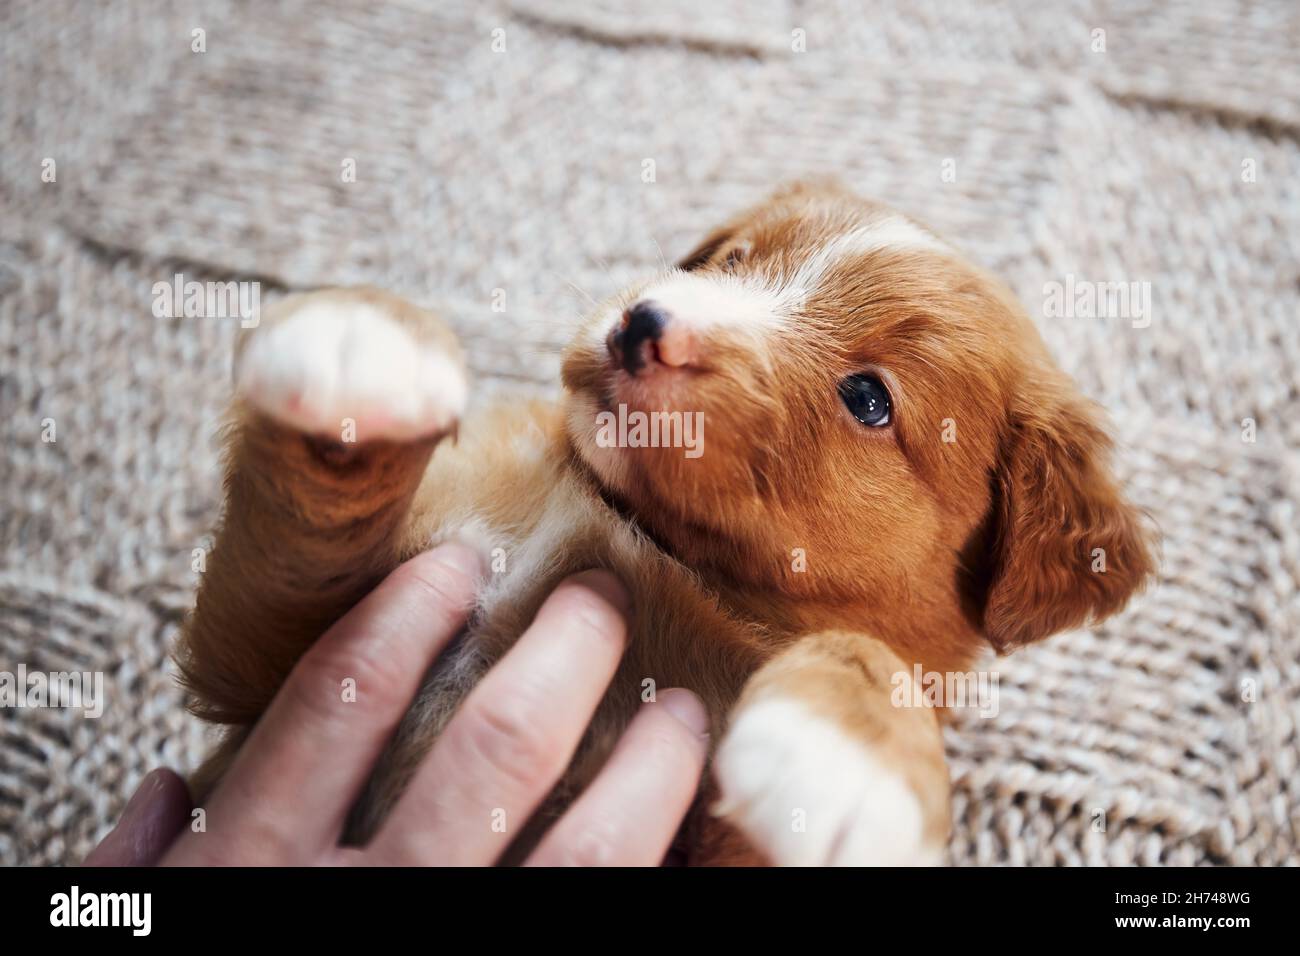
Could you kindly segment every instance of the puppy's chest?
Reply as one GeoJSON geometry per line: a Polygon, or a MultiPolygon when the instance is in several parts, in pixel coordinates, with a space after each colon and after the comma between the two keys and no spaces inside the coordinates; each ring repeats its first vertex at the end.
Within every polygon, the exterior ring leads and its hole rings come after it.
{"type": "Polygon", "coordinates": [[[488,571],[476,609],[464,634],[444,656],[426,684],[424,702],[441,726],[459,701],[526,631],[544,600],[565,576],[591,567],[609,568],[628,585],[632,601],[627,650],[593,723],[593,735],[618,732],[644,703],[652,702],[660,688],[687,687],[702,697],[719,726],[747,678],[772,651],[772,641],[763,628],[722,606],[697,577],[655,547],[633,526],[583,489],[563,480],[552,489],[535,520],[521,530],[504,528],[483,512],[463,511],[444,520],[430,535],[430,545],[451,539],[472,543],[480,552],[488,571]]]}
{"type": "Polygon", "coordinates": [[[632,601],[628,647],[594,722],[595,734],[602,728],[620,729],[660,689],[681,685],[699,693],[719,726],[744,683],[779,643],[757,622],[723,603],[688,569],[658,548],[625,516],[610,508],[586,475],[576,470],[569,457],[559,410],[551,403],[538,402],[527,407],[491,405],[464,422],[459,442],[438,448],[418,493],[404,549],[408,555],[453,538],[474,546],[487,569],[477,608],[463,637],[446,653],[426,684],[417,709],[424,736],[435,736],[462,698],[530,625],[543,601],[565,576],[590,568],[608,568],[628,586],[632,601]]]}

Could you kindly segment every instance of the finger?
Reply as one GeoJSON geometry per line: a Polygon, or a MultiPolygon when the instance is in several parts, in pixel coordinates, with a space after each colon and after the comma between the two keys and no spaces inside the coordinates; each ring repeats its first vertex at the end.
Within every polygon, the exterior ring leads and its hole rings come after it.
{"type": "Polygon", "coordinates": [[[320,638],[297,664],[207,805],[207,833],[183,838],[179,849],[195,852],[199,859],[175,862],[216,862],[232,858],[248,864],[308,862],[336,844],[347,812],[412,699],[432,660],[463,626],[482,570],[476,554],[464,545],[448,544],[409,560],[320,638]]]}
{"type": "Polygon", "coordinates": [[[126,806],[116,826],[85,859],[83,867],[151,866],[157,863],[184,827],[191,809],[190,797],[184,781],[171,769],[159,768],[146,775],[126,806]]]}
{"type": "Polygon", "coordinates": [[[656,703],[646,704],[636,716],[598,777],[546,836],[527,862],[530,866],[657,866],[664,858],[695,795],[707,752],[709,717],[700,699],[685,689],[672,689],[661,692],[656,703]]]}
{"type": "Polygon", "coordinates": [[[589,571],[567,579],[544,603],[531,627],[463,702],[370,849],[368,862],[459,865],[485,865],[495,861],[565,770],[615,670],[625,645],[627,597],[622,585],[606,571],[589,571]]]}

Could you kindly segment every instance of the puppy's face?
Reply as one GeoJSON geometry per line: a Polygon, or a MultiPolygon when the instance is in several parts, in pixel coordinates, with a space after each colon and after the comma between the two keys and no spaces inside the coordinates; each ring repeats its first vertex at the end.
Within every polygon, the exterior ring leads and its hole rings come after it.
{"type": "Polygon", "coordinates": [[[1107,440],[1092,410],[1051,362],[1035,330],[1006,290],[921,225],[833,186],[793,186],[714,232],[675,269],[633,288],[592,316],[564,358],[570,442],[612,498],[685,562],[768,605],[782,601],[800,608],[804,620],[854,626],[911,646],[981,633],[1003,648],[1115,611],[1151,570],[1147,541],[1134,512],[1122,501],[1106,468],[1107,440]]]}

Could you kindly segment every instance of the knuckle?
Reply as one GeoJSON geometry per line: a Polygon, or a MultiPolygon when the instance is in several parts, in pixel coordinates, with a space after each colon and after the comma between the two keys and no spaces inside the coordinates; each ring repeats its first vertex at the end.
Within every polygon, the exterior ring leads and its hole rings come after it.
{"type": "Polygon", "coordinates": [[[261,866],[272,865],[285,865],[297,861],[301,855],[298,848],[287,838],[284,827],[267,818],[263,812],[251,811],[223,826],[222,821],[214,820],[208,831],[185,834],[184,853],[180,861],[183,865],[206,867],[228,866],[233,864],[261,866]]]}
{"type": "Polygon", "coordinates": [[[393,580],[397,586],[413,588],[420,593],[426,612],[436,614],[446,620],[463,612],[474,592],[476,583],[471,574],[461,567],[439,558],[436,552],[422,562],[405,564],[394,573],[393,580]]]}
{"type": "Polygon", "coordinates": [[[466,739],[476,759],[484,760],[493,771],[519,786],[528,788],[546,785],[563,770],[565,753],[541,716],[545,710],[526,694],[500,693],[492,699],[475,704],[466,713],[466,739]]]}
{"type": "Polygon", "coordinates": [[[322,650],[304,657],[290,682],[295,706],[317,721],[328,723],[348,717],[376,717],[386,712],[385,703],[391,688],[401,682],[403,675],[397,662],[385,654],[382,643],[371,641],[342,650],[322,650]],[[353,694],[345,694],[346,681],[352,681],[353,694]]]}
{"type": "Polygon", "coordinates": [[[603,816],[583,823],[582,827],[555,850],[556,864],[579,867],[607,867],[615,864],[621,847],[624,841],[619,827],[612,819],[603,816]]]}
{"type": "Polygon", "coordinates": [[[241,831],[227,850],[228,859],[234,861],[257,861],[265,865],[283,865],[298,861],[301,856],[300,848],[288,838],[284,826],[258,816],[251,820],[240,821],[241,831]]]}

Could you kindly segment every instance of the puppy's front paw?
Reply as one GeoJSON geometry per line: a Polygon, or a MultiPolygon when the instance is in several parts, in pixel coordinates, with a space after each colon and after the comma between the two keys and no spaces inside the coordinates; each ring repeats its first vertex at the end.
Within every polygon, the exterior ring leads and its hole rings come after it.
{"type": "Polygon", "coordinates": [[[411,440],[441,434],[450,429],[463,413],[467,391],[466,379],[457,362],[439,344],[421,340],[380,305],[350,291],[317,292],[282,303],[288,311],[256,332],[237,365],[236,384],[240,395],[254,407],[286,426],[336,441],[411,440]]]}
{"type": "Polygon", "coordinates": [[[922,805],[906,781],[862,741],[792,697],[771,696],[740,707],[713,763],[721,795],[712,812],[736,825],[777,865],[932,865],[939,861],[942,848],[927,840],[922,805]]]}

